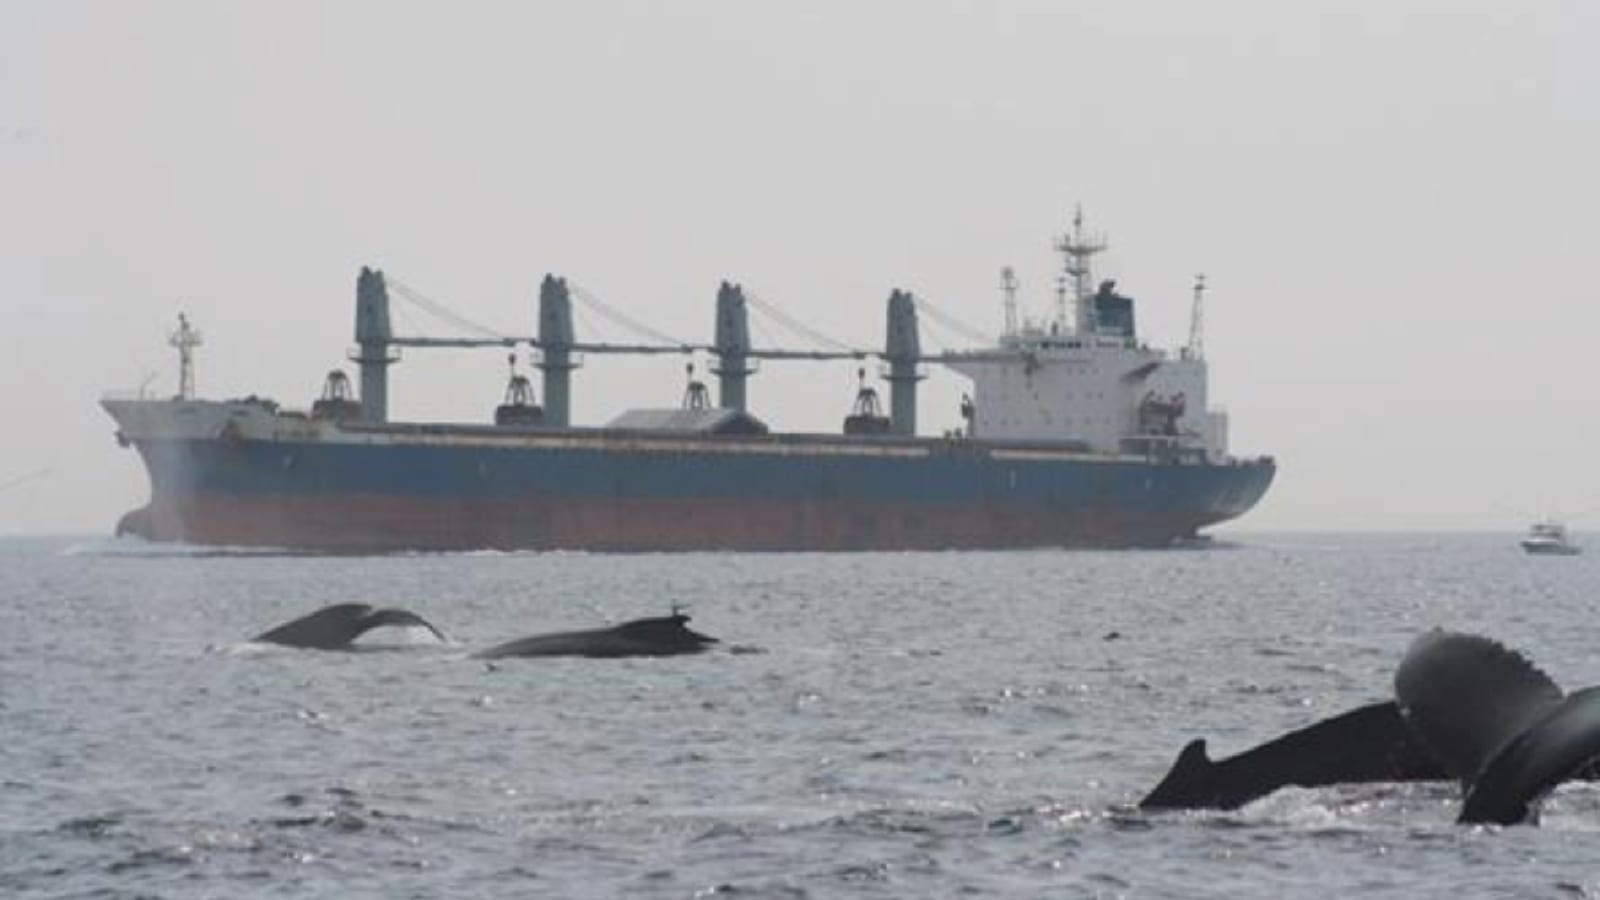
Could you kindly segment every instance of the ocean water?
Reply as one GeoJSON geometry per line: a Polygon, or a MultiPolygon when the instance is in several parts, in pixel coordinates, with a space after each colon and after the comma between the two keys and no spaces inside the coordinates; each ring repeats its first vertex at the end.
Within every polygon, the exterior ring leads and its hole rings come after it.
{"type": "Polygon", "coordinates": [[[1599,556],[1526,558],[1509,535],[1250,536],[1195,551],[737,555],[476,554],[329,558],[207,552],[101,539],[0,540],[0,897],[238,897],[1063,897],[1600,896],[1600,786],[1566,785],[1548,800],[1541,827],[1469,828],[1452,824],[1459,800],[1452,784],[1374,785],[1283,791],[1234,812],[1142,814],[1133,808],[1190,737],[1207,736],[1217,757],[1389,693],[1393,669],[1412,638],[1433,625],[1484,632],[1523,650],[1567,688],[1600,683],[1599,556]],[[631,660],[472,660],[470,649],[541,631],[589,627],[662,612],[683,603],[699,630],[758,652],[631,660]],[[363,653],[250,646],[247,637],[333,601],[400,605],[430,618],[453,638],[444,646],[403,630],[372,634],[363,653]]]}

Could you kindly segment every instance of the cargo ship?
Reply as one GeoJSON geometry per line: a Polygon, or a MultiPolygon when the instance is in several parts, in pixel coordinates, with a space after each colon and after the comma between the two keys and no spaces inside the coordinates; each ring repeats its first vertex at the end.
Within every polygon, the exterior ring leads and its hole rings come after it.
{"type": "Polygon", "coordinates": [[[1229,455],[1226,414],[1209,406],[1200,323],[1203,277],[1195,282],[1190,342],[1175,351],[1151,348],[1137,336],[1134,300],[1092,277],[1090,261],[1107,243],[1085,231],[1081,211],[1055,248],[1065,256],[1051,317],[1019,323],[1013,273],[1002,271],[1005,326],[999,341],[971,350],[923,353],[918,332],[918,312],[935,313],[911,294],[895,289],[888,299],[886,340],[875,350],[783,350],[751,346],[744,288],[724,282],[717,294],[714,341],[703,345],[585,343],[574,338],[571,286],[552,275],[540,284],[537,335],[449,338],[396,335],[390,325],[391,278],[364,268],[357,279],[355,339],[360,393],[341,369],[329,373],[322,396],[302,411],[259,397],[208,401],[194,396],[193,357],[200,336],[183,317],[171,340],[180,357],[179,392],[173,397],[105,396],[101,405],[116,422],[118,443],[136,449],[149,473],[150,501],[123,516],[116,531],[151,540],[338,553],[477,550],[698,551],[817,551],[1063,547],[1160,547],[1202,538],[1201,529],[1242,515],[1266,493],[1276,472],[1272,458],[1229,455]],[[395,422],[388,417],[388,370],[405,347],[531,347],[542,377],[542,405],[529,378],[513,372],[502,401],[486,423],[395,422]],[[775,433],[748,407],[748,381],[760,359],[878,359],[890,393],[886,411],[865,376],[838,433],[775,433]],[[625,410],[602,427],[571,424],[572,374],[584,358],[610,353],[699,353],[711,358],[719,396],[691,375],[681,408],[625,410]],[[918,435],[917,386],[929,365],[944,365],[972,382],[961,404],[962,428],[937,435],[918,435]]]}

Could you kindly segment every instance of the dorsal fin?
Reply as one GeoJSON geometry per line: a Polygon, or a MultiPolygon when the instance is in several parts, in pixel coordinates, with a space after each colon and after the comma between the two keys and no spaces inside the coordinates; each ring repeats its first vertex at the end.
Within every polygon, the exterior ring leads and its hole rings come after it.
{"type": "Polygon", "coordinates": [[[1168,773],[1154,789],[1139,802],[1140,807],[1150,809],[1176,809],[1234,805],[1219,800],[1211,775],[1214,766],[1209,758],[1206,739],[1194,739],[1184,746],[1168,773]]]}
{"type": "Polygon", "coordinates": [[[1470,784],[1499,750],[1561,701],[1561,688],[1523,656],[1485,637],[1435,629],[1416,639],[1395,675],[1396,700],[1407,722],[1438,759],[1448,775],[1470,784]]]}

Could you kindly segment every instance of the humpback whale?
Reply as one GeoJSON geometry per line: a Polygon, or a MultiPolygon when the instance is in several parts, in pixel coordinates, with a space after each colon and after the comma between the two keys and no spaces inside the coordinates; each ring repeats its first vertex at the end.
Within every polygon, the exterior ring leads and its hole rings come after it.
{"type": "Polygon", "coordinates": [[[675,610],[670,616],[637,619],[610,628],[550,633],[532,636],[494,646],[473,654],[474,658],[577,656],[590,657],[662,656],[699,653],[718,641],[687,628],[688,616],[675,610]]]}
{"type": "Polygon", "coordinates": [[[346,603],[329,606],[260,634],[251,640],[295,647],[331,650],[348,648],[355,639],[371,629],[382,626],[414,626],[426,628],[442,641],[447,640],[443,634],[429,622],[409,611],[392,608],[376,608],[366,603],[346,603]]]}
{"type": "Polygon", "coordinates": [[[1314,787],[1341,783],[1456,779],[1461,783],[1465,799],[1457,822],[1509,824],[1535,821],[1538,802],[1560,782],[1580,778],[1594,779],[1600,755],[1600,687],[1564,695],[1555,682],[1521,655],[1486,637],[1436,629],[1417,638],[1409,649],[1394,677],[1395,700],[1358,707],[1217,762],[1208,758],[1205,740],[1193,740],[1183,748],[1170,771],[1138,805],[1146,809],[1236,808],[1287,785],[1314,787]]]}
{"type": "Polygon", "coordinates": [[[1235,809],[1286,786],[1317,787],[1341,783],[1437,780],[1445,777],[1442,767],[1406,724],[1395,702],[1382,702],[1356,708],[1222,760],[1210,760],[1205,739],[1195,739],[1183,748],[1171,770],[1138,805],[1148,809],[1235,809]]]}

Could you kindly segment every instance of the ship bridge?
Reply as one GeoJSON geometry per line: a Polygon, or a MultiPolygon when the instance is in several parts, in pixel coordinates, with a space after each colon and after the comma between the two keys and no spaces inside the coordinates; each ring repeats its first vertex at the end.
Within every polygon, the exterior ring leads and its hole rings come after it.
{"type": "Polygon", "coordinates": [[[1118,291],[1116,280],[1093,281],[1092,259],[1110,246],[1103,236],[1088,233],[1079,209],[1070,232],[1054,244],[1064,259],[1056,295],[1056,314],[1050,322],[1019,324],[1016,312],[1016,280],[1008,268],[1002,274],[1007,327],[999,343],[1004,353],[983,352],[946,354],[940,361],[973,381],[973,436],[1004,440],[1081,441],[1100,452],[1192,456],[1219,459],[1227,454],[1226,413],[1209,407],[1207,368],[1201,348],[1200,327],[1204,278],[1198,275],[1194,288],[1190,342],[1176,354],[1141,343],[1136,326],[1136,300],[1118,291]]]}

